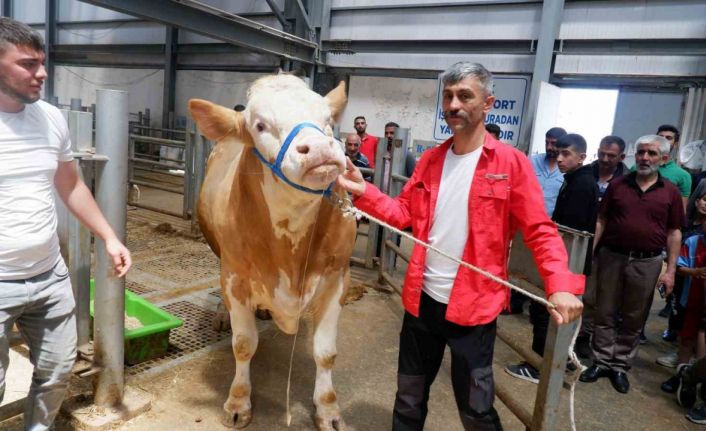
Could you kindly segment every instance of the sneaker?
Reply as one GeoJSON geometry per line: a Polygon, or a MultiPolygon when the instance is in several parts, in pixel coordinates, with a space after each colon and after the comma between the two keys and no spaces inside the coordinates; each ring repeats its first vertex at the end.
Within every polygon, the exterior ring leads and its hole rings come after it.
{"type": "Polygon", "coordinates": [[[672,342],[676,341],[678,336],[677,331],[669,329],[665,329],[662,334],[662,338],[663,340],[668,342],[672,342]]]}
{"type": "Polygon", "coordinates": [[[679,378],[679,382],[677,392],[677,401],[680,406],[687,408],[692,408],[696,401],[697,389],[696,384],[686,374],[692,365],[687,364],[680,364],[677,370],[677,377],[679,378]]]}
{"type": "Polygon", "coordinates": [[[673,352],[673,353],[657,358],[656,363],[662,366],[669,368],[674,368],[677,366],[678,362],[678,356],[676,352],[673,352]]]}
{"type": "Polygon", "coordinates": [[[512,376],[521,379],[537,384],[539,381],[540,376],[539,371],[526,362],[523,362],[517,365],[509,365],[505,367],[505,371],[512,376]]]}
{"type": "Polygon", "coordinates": [[[690,421],[697,424],[706,424],[706,405],[703,405],[697,408],[693,408],[686,414],[686,418],[690,421]]]}
{"type": "Polygon", "coordinates": [[[665,392],[668,393],[677,393],[680,382],[680,379],[678,375],[676,375],[671,377],[667,380],[661,384],[660,389],[665,392]]]}

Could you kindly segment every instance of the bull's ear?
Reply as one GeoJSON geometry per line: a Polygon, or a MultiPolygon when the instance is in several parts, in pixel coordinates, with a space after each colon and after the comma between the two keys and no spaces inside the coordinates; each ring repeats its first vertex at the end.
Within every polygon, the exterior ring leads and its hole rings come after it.
{"type": "Polygon", "coordinates": [[[331,110],[332,118],[337,123],[345,107],[347,102],[346,87],[345,81],[341,81],[338,86],[329,92],[325,97],[326,98],[331,110]]]}
{"type": "Polygon", "coordinates": [[[213,141],[219,141],[228,136],[233,136],[246,143],[251,141],[250,137],[246,129],[245,118],[241,113],[202,99],[191,99],[188,104],[190,113],[199,128],[206,138],[213,141]]]}

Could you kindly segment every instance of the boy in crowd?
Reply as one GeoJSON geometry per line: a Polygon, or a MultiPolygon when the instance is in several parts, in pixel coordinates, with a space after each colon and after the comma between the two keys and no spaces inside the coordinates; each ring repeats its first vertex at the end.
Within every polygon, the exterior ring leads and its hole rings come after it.
{"type": "MultiPolygon", "coordinates": [[[[556,141],[557,159],[558,168],[564,175],[564,181],[560,189],[552,216],[552,220],[557,224],[579,230],[593,233],[595,229],[599,198],[599,190],[593,175],[592,165],[582,165],[586,157],[587,144],[584,138],[577,134],[567,134],[562,136],[556,141]]],[[[533,301],[530,306],[530,319],[533,326],[533,338],[532,349],[541,356],[544,351],[549,321],[549,315],[545,308],[533,301]]],[[[506,372],[515,377],[536,383],[539,381],[539,371],[526,362],[515,365],[510,365],[505,368],[506,372]]],[[[591,263],[591,255],[587,253],[584,269],[584,275],[590,275],[591,263]]],[[[593,249],[590,241],[588,250],[593,249]]]]}

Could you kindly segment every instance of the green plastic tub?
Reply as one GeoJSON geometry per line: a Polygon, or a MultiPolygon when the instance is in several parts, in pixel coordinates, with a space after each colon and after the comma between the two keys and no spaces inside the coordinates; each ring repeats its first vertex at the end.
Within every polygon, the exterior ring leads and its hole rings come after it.
{"type": "MultiPolygon", "coordinates": [[[[166,354],[169,343],[170,330],[176,328],[184,324],[181,320],[152,304],[145,299],[127,290],[125,290],[125,312],[127,316],[137,318],[143,326],[135,329],[125,329],[124,336],[125,364],[134,365],[152,359],[161,357],[166,354]]],[[[90,281],[90,313],[92,319],[94,315],[94,280],[90,281]]],[[[91,331],[93,326],[91,323],[91,331]]]]}

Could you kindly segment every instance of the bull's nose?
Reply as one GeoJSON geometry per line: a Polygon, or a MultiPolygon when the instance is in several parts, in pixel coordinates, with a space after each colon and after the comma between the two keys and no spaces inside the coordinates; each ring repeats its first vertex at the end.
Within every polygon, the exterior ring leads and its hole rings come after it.
{"type": "Polygon", "coordinates": [[[304,144],[300,144],[296,146],[296,151],[301,154],[308,154],[310,150],[310,148],[308,145],[304,144]]]}

